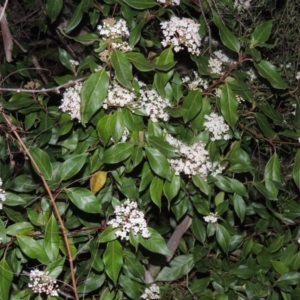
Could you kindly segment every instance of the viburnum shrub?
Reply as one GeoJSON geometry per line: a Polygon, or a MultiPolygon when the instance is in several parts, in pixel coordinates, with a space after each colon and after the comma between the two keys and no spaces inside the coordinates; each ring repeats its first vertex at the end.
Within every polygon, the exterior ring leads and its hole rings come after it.
{"type": "MultiPolygon", "coordinates": [[[[58,36],[60,47],[49,45],[31,58],[30,43],[21,51],[24,45],[14,45],[11,61],[0,65],[0,299],[97,299],[101,300],[142,299],[205,299],[228,300],[245,299],[260,300],[298,299],[300,292],[300,207],[298,194],[300,186],[300,102],[296,94],[282,78],[280,70],[265,53],[277,37],[272,34],[272,19],[239,30],[239,15],[251,14],[251,6],[257,1],[223,0],[217,7],[208,1],[138,0],[71,1],[49,0],[42,7],[44,12],[41,33],[58,36]],[[52,77],[50,69],[55,66],[62,71],[52,77]],[[295,105],[285,110],[285,98],[295,105]],[[36,59],[45,64],[37,67],[36,59]]],[[[34,10],[33,1],[27,0],[24,9],[34,10]]],[[[6,18],[10,21],[10,6],[8,2],[6,18]]],[[[294,84],[299,78],[299,73],[295,73],[294,84]]],[[[13,34],[18,29],[11,27],[13,34]]]]}

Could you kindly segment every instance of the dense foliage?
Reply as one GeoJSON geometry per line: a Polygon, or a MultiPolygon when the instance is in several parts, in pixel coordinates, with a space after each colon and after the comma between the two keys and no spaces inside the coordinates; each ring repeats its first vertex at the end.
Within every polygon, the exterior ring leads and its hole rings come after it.
{"type": "Polygon", "coordinates": [[[3,2],[0,12],[1,30],[4,46],[1,52],[0,83],[0,299],[187,299],[229,300],[242,299],[298,299],[300,292],[300,205],[298,197],[300,185],[300,107],[298,85],[300,77],[297,49],[289,46],[300,38],[300,34],[286,35],[284,30],[294,26],[300,10],[297,3],[277,4],[273,1],[230,0],[214,1],[145,0],[19,1],[3,2]],[[34,17],[19,18],[20,11],[34,17]]]}

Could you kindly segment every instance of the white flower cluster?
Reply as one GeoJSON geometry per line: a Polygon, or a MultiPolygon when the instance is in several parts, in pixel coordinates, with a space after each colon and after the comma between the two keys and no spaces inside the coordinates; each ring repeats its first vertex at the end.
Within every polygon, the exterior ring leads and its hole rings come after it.
{"type": "Polygon", "coordinates": [[[169,114],[163,110],[167,107],[171,107],[171,103],[167,99],[163,99],[154,89],[150,90],[145,89],[141,88],[140,91],[140,96],[138,100],[137,107],[138,107],[144,110],[150,117],[150,119],[154,122],[158,122],[160,118],[164,121],[168,121],[169,119],[169,114]]]}
{"type": "Polygon", "coordinates": [[[295,79],[296,77],[296,80],[300,80],[300,72],[297,72],[295,79]]]}
{"type": "Polygon", "coordinates": [[[180,2],[182,1],[178,0],[157,0],[158,3],[171,5],[172,6],[180,5],[180,2]]]}
{"type": "Polygon", "coordinates": [[[183,173],[189,176],[195,175],[206,176],[210,174],[214,176],[218,174],[222,173],[224,168],[220,166],[218,162],[214,162],[212,163],[209,159],[209,154],[207,150],[205,150],[205,146],[202,142],[198,142],[190,146],[189,146],[178,140],[169,134],[166,134],[166,141],[171,145],[177,148],[180,155],[184,157],[179,159],[168,159],[171,166],[175,171],[176,175],[183,173]]]}
{"type": "Polygon", "coordinates": [[[254,81],[257,77],[255,70],[252,68],[251,68],[245,72],[249,75],[249,78],[250,82],[254,81]]]}
{"type": "Polygon", "coordinates": [[[245,10],[250,8],[251,4],[251,1],[253,0],[235,0],[234,4],[234,8],[235,8],[239,11],[245,10]]]}
{"type": "Polygon", "coordinates": [[[0,179],[0,208],[1,210],[3,206],[3,202],[4,203],[6,199],[5,190],[4,191],[1,187],[3,183],[1,177],[0,179]]]}
{"type": "Polygon", "coordinates": [[[142,299],[150,300],[153,299],[160,299],[160,292],[159,288],[156,284],[152,284],[149,288],[146,288],[144,292],[141,296],[142,299]]]}
{"type": "Polygon", "coordinates": [[[122,239],[129,240],[129,233],[131,232],[136,236],[140,232],[143,238],[149,238],[151,235],[147,227],[147,224],[143,212],[138,209],[137,202],[131,201],[128,198],[124,203],[116,207],[114,213],[116,217],[110,220],[107,224],[112,226],[112,228],[121,228],[114,233],[122,239]]]}
{"type": "Polygon", "coordinates": [[[199,77],[199,75],[197,72],[193,71],[193,80],[190,76],[186,76],[182,78],[182,82],[185,83],[189,84],[188,85],[189,90],[198,90],[207,89],[208,87],[208,81],[199,77]]]}
{"type": "Polygon", "coordinates": [[[216,58],[217,58],[223,63],[228,65],[232,65],[234,62],[235,61],[228,56],[221,50],[218,50],[213,53],[216,58]]]}
{"type": "Polygon", "coordinates": [[[150,119],[154,122],[158,122],[159,118],[167,122],[170,116],[163,110],[167,107],[172,105],[167,99],[163,99],[155,90],[148,90],[143,82],[138,81],[140,88],[140,96],[137,98],[136,94],[132,91],[127,90],[121,86],[115,81],[110,84],[107,97],[103,103],[103,108],[106,109],[111,106],[116,106],[120,107],[129,106],[134,109],[140,109],[144,110],[146,114],[150,116],[150,119]]]}
{"type": "Polygon", "coordinates": [[[107,40],[108,39],[113,40],[111,46],[113,49],[117,49],[125,52],[130,50],[131,52],[132,48],[126,41],[122,41],[122,38],[128,38],[130,34],[125,20],[121,19],[117,21],[113,18],[108,18],[103,20],[103,25],[98,25],[97,29],[98,28],[100,36],[102,36],[103,40],[107,40]]]}
{"type": "Polygon", "coordinates": [[[199,34],[199,29],[200,25],[193,20],[188,18],[183,18],[181,19],[173,15],[169,21],[165,21],[160,23],[164,37],[161,43],[165,48],[168,45],[175,45],[174,50],[177,52],[183,49],[182,45],[186,46],[186,47],[189,52],[198,56],[200,53],[201,38],[199,34]]]}
{"type": "Polygon", "coordinates": [[[104,100],[103,104],[103,108],[106,109],[110,106],[114,106],[123,107],[125,106],[133,103],[136,97],[136,96],[133,92],[126,89],[121,86],[115,81],[114,80],[110,86],[109,86],[107,98],[104,100]]]}
{"type": "Polygon", "coordinates": [[[208,67],[212,70],[210,71],[214,74],[222,75],[223,71],[222,61],[218,58],[214,58],[210,57],[208,63],[208,67]]]}
{"type": "Polygon", "coordinates": [[[203,217],[205,222],[210,223],[216,223],[218,220],[218,215],[217,213],[213,214],[215,213],[211,213],[207,216],[205,216],[203,217]]]}
{"type": "Polygon", "coordinates": [[[72,67],[75,67],[79,65],[79,62],[75,60],[72,59],[69,61],[72,67]]]}
{"type": "Polygon", "coordinates": [[[81,100],[80,95],[80,91],[82,87],[82,83],[78,83],[71,87],[67,88],[63,94],[62,103],[59,107],[63,112],[68,112],[70,115],[72,120],[76,118],[80,121],[81,121],[80,108],[80,104],[81,100]]]}
{"type": "Polygon", "coordinates": [[[212,141],[219,140],[223,139],[226,140],[230,139],[231,137],[227,132],[229,131],[229,127],[225,122],[223,117],[213,112],[209,115],[205,115],[204,117],[207,121],[204,122],[204,127],[213,135],[211,138],[212,141]]]}
{"type": "Polygon", "coordinates": [[[38,293],[45,293],[48,295],[54,296],[58,296],[58,289],[57,291],[58,286],[56,284],[56,280],[48,275],[48,272],[39,271],[38,269],[35,269],[30,271],[30,282],[28,285],[32,290],[33,292],[38,293]]]}

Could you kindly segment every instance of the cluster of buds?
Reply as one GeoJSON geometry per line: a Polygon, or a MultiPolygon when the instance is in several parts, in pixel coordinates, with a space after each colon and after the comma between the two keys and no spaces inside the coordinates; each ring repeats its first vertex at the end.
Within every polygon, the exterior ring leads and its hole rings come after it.
{"type": "Polygon", "coordinates": [[[147,224],[143,212],[138,209],[137,202],[131,201],[128,198],[124,203],[116,207],[114,213],[116,218],[111,219],[107,224],[112,226],[112,228],[117,228],[119,229],[115,232],[116,236],[121,238],[121,240],[126,239],[124,240],[129,240],[129,233],[131,232],[136,236],[139,232],[143,238],[149,238],[151,235],[147,227],[147,224]]]}
{"type": "Polygon", "coordinates": [[[1,187],[3,183],[1,177],[0,180],[0,209],[2,209],[3,203],[4,203],[6,199],[5,190],[4,191],[1,187]]]}
{"type": "Polygon", "coordinates": [[[204,216],[203,218],[205,222],[210,223],[216,223],[218,220],[218,215],[217,213],[213,214],[215,213],[211,213],[207,216],[204,216]]]}
{"type": "Polygon", "coordinates": [[[211,113],[210,115],[205,115],[204,117],[206,120],[203,125],[212,135],[211,139],[212,141],[225,139],[223,140],[228,140],[232,137],[228,134],[229,128],[229,127],[225,122],[223,117],[215,113],[211,113]]]}
{"type": "Polygon", "coordinates": [[[150,300],[153,299],[160,299],[160,292],[159,288],[156,284],[152,284],[149,288],[146,288],[144,292],[141,296],[142,299],[150,300]]]}
{"type": "Polygon", "coordinates": [[[34,293],[40,293],[38,294],[44,293],[48,295],[54,296],[58,296],[58,292],[56,282],[56,280],[48,275],[48,272],[39,271],[38,269],[33,269],[35,270],[31,270],[29,277],[30,278],[30,282],[27,287],[30,287],[34,293]]]}

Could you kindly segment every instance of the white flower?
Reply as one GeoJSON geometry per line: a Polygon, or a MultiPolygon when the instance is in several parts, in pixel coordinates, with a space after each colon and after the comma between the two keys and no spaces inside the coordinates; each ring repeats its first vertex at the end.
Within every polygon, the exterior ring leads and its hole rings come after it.
{"type": "Polygon", "coordinates": [[[204,122],[204,126],[212,135],[211,139],[212,141],[219,140],[223,140],[221,139],[227,140],[231,138],[232,137],[228,134],[229,128],[229,127],[225,122],[223,117],[215,113],[211,113],[210,115],[205,115],[204,117],[207,121],[204,122]]]}
{"type": "Polygon", "coordinates": [[[249,75],[250,82],[254,81],[257,77],[256,72],[253,68],[251,68],[245,72],[249,75]]]}
{"type": "Polygon", "coordinates": [[[251,4],[251,1],[253,0],[235,0],[234,4],[234,8],[235,8],[239,11],[245,10],[250,8],[251,4]]]}
{"type": "Polygon", "coordinates": [[[173,146],[177,148],[179,153],[183,158],[172,159],[168,159],[171,167],[175,170],[175,174],[178,175],[181,173],[183,173],[189,176],[198,175],[205,177],[209,174],[216,175],[222,173],[223,169],[217,162],[212,163],[209,159],[209,154],[205,147],[204,143],[198,142],[190,146],[187,145],[168,134],[166,134],[166,141],[173,146]]]}
{"type": "Polygon", "coordinates": [[[149,238],[151,235],[147,227],[147,224],[143,212],[138,209],[137,202],[131,201],[128,198],[124,203],[116,207],[114,213],[116,217],[110,220],[107,224],[112,226],[112,228],[120,228],[115,233],[117,237],[119,237],[122,239],[129,240],[129,233],[132,232],[135,236],[140,232],[143,238],[149,238]]]}
{"type": "Polygon", "coordinates": [[[166,4],[173,6],[180,5],[180,0],[157,0],[158,3],[164,4],[168,3],[166,4]]]}
{"type": "Polygon", "coordinates": [[[4,203],[6,199],[5,190],[4,191],[1,187],[3,183],[1,177],[0,179],[0,208],[1,210],[3,206],[3,202],[4,203]]]}
{"type": "Polygon", "coordinates": [[[225,54],[222,50],[218,50],[213,53],[215,57],[219,59],[222,63],[226,64],[231,65],[234,63],[234,60],[233,60],[225,54]]]}
{"type": "Polygon", "coordinates": [[[160,292],[159,288],[156,284],[152,284],[149,288],[146,288],[144,292],[141,296],[142,299],[150,300],[153,299],[160,299],[160,292]]]}
{"type": "Polygon", "coordinates": [[[210,223],[208,222],[212,223],[216,223],[218,220],[218,215],[217,213],[213,214],[215,213],[211,213],[207,216],[205,216],[203,217],[205,222],[210,223]]]}
{"type": "Polygon", "coordinates": [[[169,21],[161,22],[161,26],[164,37],[163,41],[161,43],[164,47],[168,45],[174,45],[174,51],[177,52],[183,49],[182,44],[186,47],[189,52],[198,56],[200,53],[201,38],[199,34],[199,29],[200,25],[193,20],[188,18],[183,18],[181,19],[173,15],[169,21]]]}
{"type": "Polygon", "coordinates": [[[222,61],[218,58],[214,58],[210,57],[208,66],[211,70],[212,73],[215,74],[222,75],[222,61]]]}
{"type": "Polygon", "coordinates": [[[72,59],[69,61],[72,67],[75,67],[79,65],[79,62],[72,59]]]}
{"type": "Polygon", "coordinates": [[[297,72],[295,79],[296,77],[296,80],[300,80],[300,72],[297,72]]]}
{"type": "Polygon", "coordinates": [[[34,293],[45,293],[48,295],[54,296],[58,296],[58,292],[56,282],[56,280],[48,275],[48,272],[39,271],[38,269],[33,269],[35,270],[31,270],[29,278],[30,278],[30,282],[27,287],[30,287],[34,293]]]}
{"type": "Polygon", "coordinates": [[[189,76],[185,76],[182,80],[183,83],[187,83],[188,85],[189,90],[197,90],[207,89],[208,87],[208,81],[199,77],[199,75],[197,72],[193,71],[193,77],[195,78],[191,79],[189,76]]]}
{"type": "Polygon", "coordinates": [[[117,21],[113,18],[108,18],[103,20],[103,25],[98,25],[97,30],[98,28],[100,36],[105,40],[109,38],[112,39],[116,39],[122,37],[127,38],[130,34],[125,20],[121,19],[117,21]]]}
{"type": "Polygon", "coordinates": [[[71,87],[67,88],[63,94],[62,104],[58,107],[64,112],[68,112],[70,114],[71,118],[72,119],[78,118],[78,121],[81,121],[80,108],[80,101],[81,103],[80,92],[82,87],[82,83],[78,83],[71,87]]]}

